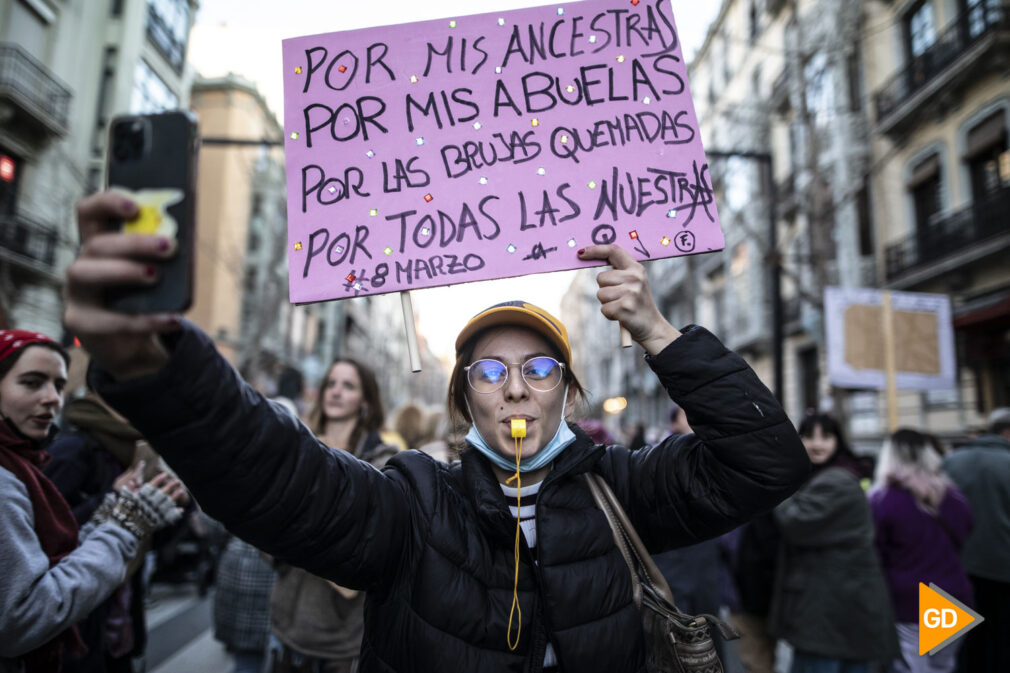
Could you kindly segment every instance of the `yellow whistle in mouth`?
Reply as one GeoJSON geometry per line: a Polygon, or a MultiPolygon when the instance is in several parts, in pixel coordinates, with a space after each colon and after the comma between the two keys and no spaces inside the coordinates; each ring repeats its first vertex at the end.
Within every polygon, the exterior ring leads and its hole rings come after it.
{"type": "Polygon", "coordinates": [[[526,435],[526,419],[511,419],[511,436],[514,438],[524,438],[526,435]]]}

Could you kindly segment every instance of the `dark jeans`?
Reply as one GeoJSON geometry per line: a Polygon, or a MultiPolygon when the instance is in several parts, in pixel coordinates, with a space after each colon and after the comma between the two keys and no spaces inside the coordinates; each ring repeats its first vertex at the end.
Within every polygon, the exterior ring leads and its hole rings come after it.
{"type": "Polygon", "coordinates": [[[982,623],[964,636],[965,641],[958,656],[958,673],[973,673],[1010,671],[1010,583],[1000,582],[969,575],[974,591],[976,611],[985,619],[982,623]]]}

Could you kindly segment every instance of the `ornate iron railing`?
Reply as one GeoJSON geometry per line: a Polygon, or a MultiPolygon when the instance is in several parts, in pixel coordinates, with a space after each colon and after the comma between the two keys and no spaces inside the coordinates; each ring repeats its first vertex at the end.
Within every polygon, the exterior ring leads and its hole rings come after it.
{"type": "Polygon", "coordinates": [[[1010,210],[1010,187],[1005,187],[989,197],[960,210],[934,219],[928,227],[886,248],[885,258],[887,279],[891,280],[905,273],[962,252],[969,248],[993,237],[1010,232],[1006,215],[1010,210]]]}
{"type": "Polygon", "coordinates": [[[35,116],[53,131],[62,135],[67,129],[71,92],[53,77],[48,69],[19,46],[12,44],[0,44],[0,99],[8,98],[35,116]]]}
{"type": "Polygon", "coordinates": [[[0,216],[0,252],[12,253],[16,256],[51,270],[54,266],[58,239],[58,231],[53,227],[45,225],[26,216],[19,214],[0,216]]]}
{"type": "Polygon", "coordinates": [[[982,2],[963,13],[937,37],[936,41],[921,54],[913,58],[909,64],[888,81],[874,96],[878,123],[882,122],[912,96],[931,82],[977,43],[999,30],[1005,31],[1010,30],[1010,3],[1005,2],[992,4],[982,2]]]}

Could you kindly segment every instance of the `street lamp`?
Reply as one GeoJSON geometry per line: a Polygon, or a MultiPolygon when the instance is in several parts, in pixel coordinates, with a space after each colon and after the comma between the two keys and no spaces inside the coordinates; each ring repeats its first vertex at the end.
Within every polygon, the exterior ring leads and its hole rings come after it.
{"type": "Polygon", "coordinates": [[[777,239],[776,206],[777,198],[773,167],[773,156],[768,152],[738,151],[719,151],[707,150],[706,155],[710,158],[722,159],[737,158],[753,160],[761,164],[768,181],[768,240],[770,264],[769,269],[769,291],[772,309],[771,323],[772,331],[771,344],[773,372],[773,391],[777,399],[782,402],[784,393],[783,382],[783,312],[780,287],[781,281],[781,271],[777,239]]]}

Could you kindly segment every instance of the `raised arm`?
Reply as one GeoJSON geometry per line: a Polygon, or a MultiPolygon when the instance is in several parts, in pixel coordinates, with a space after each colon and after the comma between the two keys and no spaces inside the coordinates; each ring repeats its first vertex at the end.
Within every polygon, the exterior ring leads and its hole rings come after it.
{"type": "Polygon", "coordinates": [[[67,274],[66,324],[92,355],[91,383],[107,402],[125,416],[176,471],[204,509],[238,535],[271,554],[355,589],[380,581],[396,563],[403,562],[411,515],[407,483],[394,469],[384,474],[344,452],[327,449],[303,425],[248,387],[200,330],[172,315],[126,315],[108,310],[101,301],[108,288],[149,283],[157,276],[148,262],[174,254],[174,243],[159,237],[105,233],[109,218],[130,216],[136,207],[115,194],[104,193],[85,200],[78,207],[83,247],[67,274]]]}
{"type": "Polygon", "coordinates": [[[741,357],[730,351],[704,328],[691,326],[682,333],[665,320],[654,303],[644,267],[617,245],[587,247],[580,255],[581,259],[607,259],[613,268],[598,275],[599,290],[597,294],[604,316],[620,322],[646,351],[646,359],[672,399],[684,409],[695,434],[668,438],[656,446],[632,453],[612,452],[610,464],[603,469],[610,470],[619,497],[629,506],[629,513],[647,545],[656,550],[689,544],[718,535],[771,508],[793,493],[809,472],[810,464],[801,442],[780,404],[741,357]]]}

